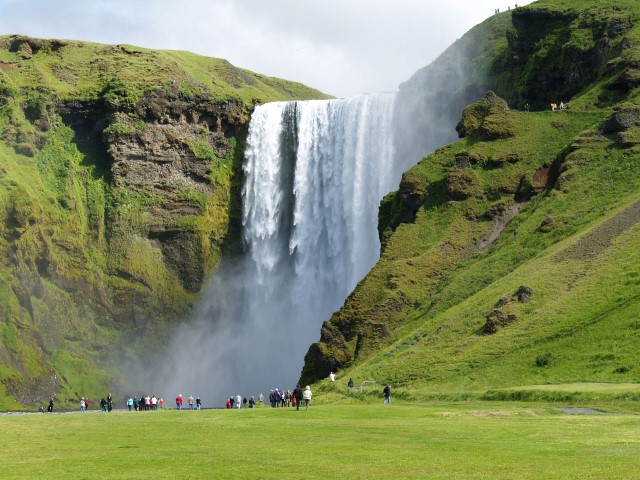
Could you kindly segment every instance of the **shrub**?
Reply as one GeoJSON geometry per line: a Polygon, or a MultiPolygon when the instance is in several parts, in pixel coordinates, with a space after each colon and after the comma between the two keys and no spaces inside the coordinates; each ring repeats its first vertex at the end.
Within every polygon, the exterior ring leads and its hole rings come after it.
{"type": "Polygon", "coordinates": [[[536,365],[539,367],[544,367],[548,366],[550,362],[552,357],[551,353],[547,352],[539,355],[536,358],[536,365]]]}

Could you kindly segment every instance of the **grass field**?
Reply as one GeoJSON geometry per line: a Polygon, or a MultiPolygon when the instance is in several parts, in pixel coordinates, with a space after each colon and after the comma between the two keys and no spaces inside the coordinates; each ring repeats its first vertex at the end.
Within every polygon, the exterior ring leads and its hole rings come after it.
{"type": "Polygon", "coordinates": [[[328,478],[531,479],[612,479],[637,478],[640,467],[640,419],[636,414],[622,413],[607,415],[566,415],[549,406],[520,404],[436,404],[424,405],[399,403],[384,406],[380,403],[364,405],[314,405],[308,410],[258,408],[251,410],[162,411],[141,413],[81,414],[40,414],[0,417],[0,442],[3,446],[0,474],[1,478],[156,478],[328,478]]]}

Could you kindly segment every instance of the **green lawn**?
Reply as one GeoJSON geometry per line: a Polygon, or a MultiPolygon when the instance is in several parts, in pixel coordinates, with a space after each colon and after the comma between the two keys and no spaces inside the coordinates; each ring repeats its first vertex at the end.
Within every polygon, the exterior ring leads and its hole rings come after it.
{"type": "Polygon", "coordinates": [[[1,478],[172,478],[319,478],[540,479],[569,479],[636,478],[640,467],[640,418],[631,414],[599,415],[565,415],[549,407],[518,404],[497,406],[486,404],[419,405],[402,403],[383,406],[381,402],[374,405],[313,405],[309,411],[262,408],[238,411],[234,410],[130,413],[53,415],[45,414],[0,417],[0,442],[3,446],[1,478]]]}

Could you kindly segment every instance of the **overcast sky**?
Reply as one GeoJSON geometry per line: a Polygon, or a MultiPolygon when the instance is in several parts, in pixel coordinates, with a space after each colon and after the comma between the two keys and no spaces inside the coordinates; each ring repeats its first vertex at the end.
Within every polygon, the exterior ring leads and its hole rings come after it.
{"type": "MultiPolygon", "coordinates": [[[[436,58],[443,50],[472,27],[494,13],[495,7],[505,12],[509,4],[507,0],[184,0],[0,0],[0,34],[18,33],[43,38],[77,39],[102,43],[125,43],[148,48],[185,50],[208,56],[224,58],[237,66],[268,75],[299,81],[335,96],[350,96],[360,93],[396,90],[399,83],[436,58]]],[[[521,5],[532,2],[524,0],[521,5]]]]}

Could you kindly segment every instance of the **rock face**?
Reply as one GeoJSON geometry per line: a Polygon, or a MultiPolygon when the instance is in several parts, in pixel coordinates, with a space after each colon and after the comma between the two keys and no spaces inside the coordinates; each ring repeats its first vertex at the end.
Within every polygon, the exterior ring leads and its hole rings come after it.
{"type": "MultiPolygon", "coordinates": [[[[231,203],[230,183],[239,166],[233,162],[241,152],[236,151],[238,140],[246,136],[248,117],[245,107],[238,103],[229,102],[219,103],[205,100],[185,101],[178,98],[150,96],[137,108],[144,121],[133,119],[126,113],[116,111],[108,115],[109,124],[104,130],[103,139],[110,158],[114,186],[118,189],[148,198],[144,221],[148,238],[158,241],[166,261],[177,273],[184,287],[191,292],[199,292],[206,275],[205,266],[210,263],[209,254],[199,243],[198,233],[184,223],[206,214],[206,203],[216,202],[217,206],[225,208],[220,202],[231,203]]],[[[224,232],[217,237],[224,237],[228,232],[224,232]]]]}
{"type": "Polygon", "coordinates": [[[64,102],[57,106],[64,121],[88,141],[100,135],[102,145],[108,157],[111,183],[119,204],[110,220],[115,224],[129,223],[136,233],[157,244],[163,253],[164,261],[176,274],[185,290],[196,293],[200,290],[208,270],[216,260],[211,257],[223,247],[223,240],[233,237],[238,244],[239,213],[231,211],[232,188],[237,188],[242,141],[246,134],[249,116],[247,107],[237,102],[217,102],[207,98],[185,100],[172,91],[161,94],[148,94],[137,104],[125,108],[105,102],[64,102]]]}

